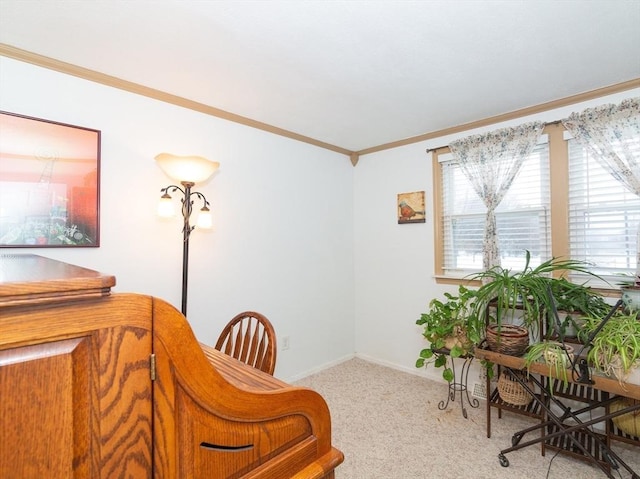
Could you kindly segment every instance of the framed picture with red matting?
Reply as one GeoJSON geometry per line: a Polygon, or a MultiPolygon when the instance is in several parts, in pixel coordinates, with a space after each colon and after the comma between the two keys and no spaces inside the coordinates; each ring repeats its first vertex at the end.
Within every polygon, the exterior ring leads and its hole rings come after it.
{"type": "Polygon", "coordinates": [[[0,111],[0,247],[99,247],[99,196],[101,131],[97,130],[0,111]]]}

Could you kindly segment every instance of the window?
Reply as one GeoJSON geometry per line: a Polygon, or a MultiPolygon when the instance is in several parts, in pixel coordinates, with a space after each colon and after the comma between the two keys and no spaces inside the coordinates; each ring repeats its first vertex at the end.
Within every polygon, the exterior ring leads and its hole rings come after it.
{"type": "MultiPolygon", "coordinates": [[[[531,265],[537,264],[551,257],[550,224],[549,164],[549,148],[544,134],[544,142],[538,145],[525,161],[520,172],[496,210],[496,218],[502,267],[517,268],[524,266],[525,250],[531,251],[531,265]]],[[[483,242],[486,208],[451,155],[442,155],[441,162],[442,188],[442,230],[444,238],[444,261],[443,272],[448,275],[464,275],[482,269],[483,255],[483,242]]]]}
{"type": "MultiPolygon", "coordinates": [[[[529,158],[496,212],[502,267],[518,269],[524,264],[524,250],[530,250],[532,267],[554,256],[587,261],[593,265],[592,271],[610,282],[611,287],[635,274],[638,249],[638,230],[640,226],[640,199],[624,187],[593,159],[588,152],[572,140],[563,138],[563,126],[556,124],[547,126],[548,142],[537,146],[529,158]]],[[[434,153],[434,173],[436,210],[439,214],[436,230],[436,275],[440,281],[455,280],[482,269],[482,247],[486,209],[454,161],[453,156],[444,149],[434,153]]],[[[640,150],[640,138],[635,138],[633,144],[625,147],[640,150]]]]}
{"type": "MultiPolygon", "coordinates": [[[[594,264],[593,271],[614,284],[621,281],[621,274],[635,272],[638,236],[638,228],[640,224],[640,198],[629,191],[595,160],[591,154],[572,139],[568,141],[569,151],[569,229],[571,258],[587,261],[594,264]]],[[[640,137],[626,146],[640,152],[640,137]]]]}

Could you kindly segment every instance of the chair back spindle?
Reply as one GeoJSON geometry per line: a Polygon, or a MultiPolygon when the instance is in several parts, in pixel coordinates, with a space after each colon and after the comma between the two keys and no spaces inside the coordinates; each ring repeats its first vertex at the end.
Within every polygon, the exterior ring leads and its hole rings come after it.
{"type": "Polygon", "coordinates": [[[221,333],[215,346],[216,349],[245,363],[272,375],[275,369],[277,346],[275,330],[269,320],[262,314],[251,311],[245,311],[235,316],[226,326],[221,333]]]}

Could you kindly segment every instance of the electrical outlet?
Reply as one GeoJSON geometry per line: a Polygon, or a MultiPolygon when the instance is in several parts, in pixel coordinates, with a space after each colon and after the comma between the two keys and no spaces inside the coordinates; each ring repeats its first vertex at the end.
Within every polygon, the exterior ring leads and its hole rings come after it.
{"type": "Polygon", "coordinates": [[[290,337],[288,336],[284,336],[282,339],[282,350],[288,350],[290,347],[290,337]]]}

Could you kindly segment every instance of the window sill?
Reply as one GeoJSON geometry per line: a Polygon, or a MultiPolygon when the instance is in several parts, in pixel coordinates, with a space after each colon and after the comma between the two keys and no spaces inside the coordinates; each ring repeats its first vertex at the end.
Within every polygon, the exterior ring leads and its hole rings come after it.
{"type": "MultiPolygon", "coordinates": [[[[463,285],[467,286],[480,287],[482,283],[478,280],[471,280],[466,276],[440,275],[434,275],[433,277],[437,284],[448,285],[463,285]]],[[[621,298],[621,288],[598,281],[591,285],[594,292],[598,293],[607,298],[621,298]]],[[[584,283],[584,281],[580,281],[580,283],[584,283]]]]}

